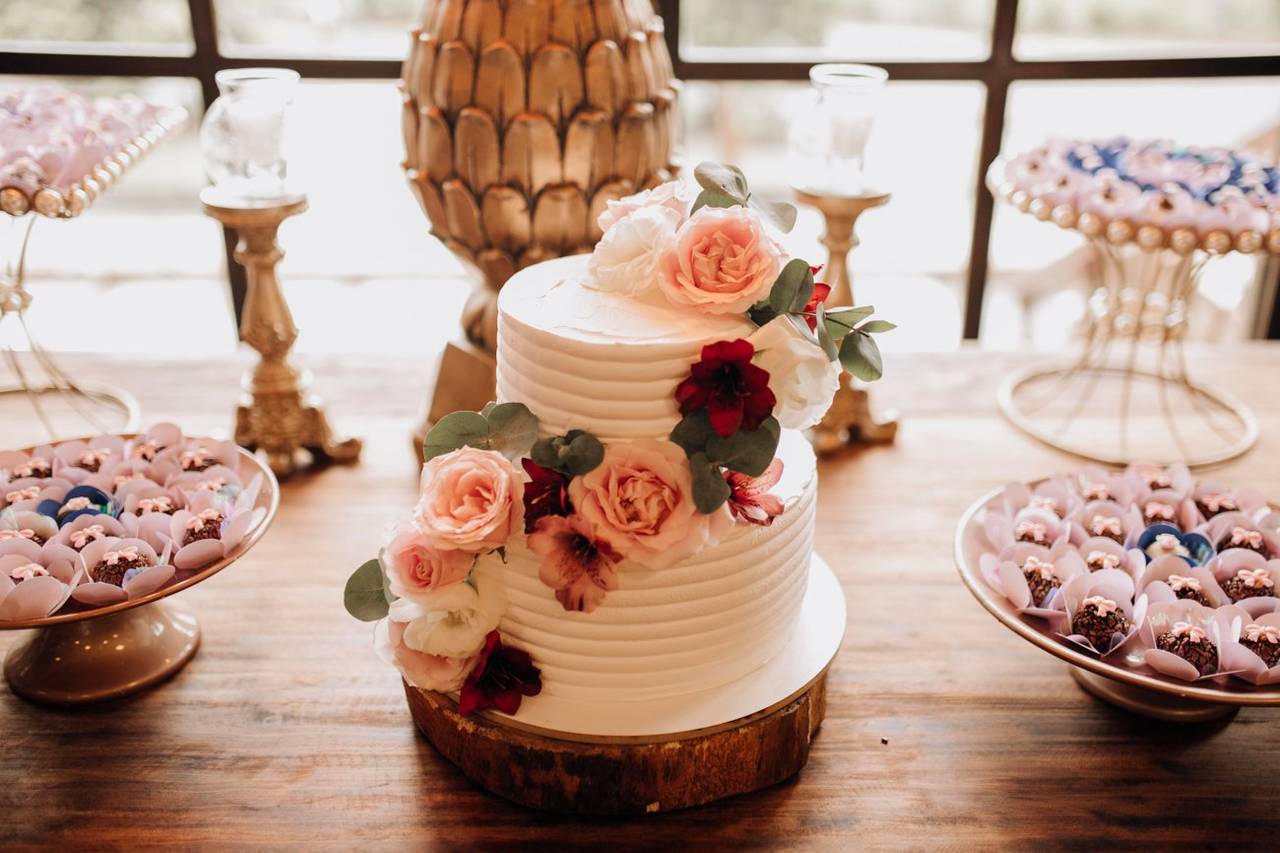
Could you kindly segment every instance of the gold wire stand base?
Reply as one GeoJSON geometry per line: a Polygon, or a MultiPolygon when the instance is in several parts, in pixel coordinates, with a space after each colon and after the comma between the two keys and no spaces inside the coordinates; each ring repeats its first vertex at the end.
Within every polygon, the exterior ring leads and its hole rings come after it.
{"type": "Polygon", "coordinates": [[[1168,722],[1185,723],[1198,723],[1233,717],[1239,710],[1239,706],[1202,701],[1179,697],[1123,683],[1074,666],[1069,666],[1070,673],[1081,689],[1100,700],[1134,714],[1168,722]]]}
{"type": "Polygon", "coordinates": [[[1248,452],[1258,440],[1257,420],[1251,410],[1231,394],[1150,370],[1097,366],[1032,367],[1010,374],[999,388],[998,401],[1002,412],[1016,427],[1044,444],[1075,456],[1107,465],[1123,466],[1138,460],[1161,464],[1181,461],[1191,467],[1215,466],[1248,452]],[[1126,411],[1131,401],[1135,383],[1146,385],[1160,401],[1147,418],[1114,417],[1117,408],[1126,411]],[[1101,417],[1088,417],[1090,408],[1103,411],[1101,417]],[[1056,409],[1045,411],[1053,403],[1066,404],[1056,409]],[[1120,402],[1129,394],[1130,402],[1120,402]]]}
{"type": "MultiPolygon", "coordinates": [[[[0,398],[23,395],[36,410],[51,441],[83,435],[84,429],[59,430],[57,416],[40,398],[50,398],[66,406],[76,419],[103,433],[126,433],[138,431],[141,417],[140,406],[136,398],[122,388],[104,383],[76,382],[70,385],[50,383],[33,387],[15,383],[0,385],[0,398]],[[112,415],[112,421],[99,420],[84,413],[90,407],[112,415]]],[[[6,444],[34,443],[13,438],[6,444]]]]}

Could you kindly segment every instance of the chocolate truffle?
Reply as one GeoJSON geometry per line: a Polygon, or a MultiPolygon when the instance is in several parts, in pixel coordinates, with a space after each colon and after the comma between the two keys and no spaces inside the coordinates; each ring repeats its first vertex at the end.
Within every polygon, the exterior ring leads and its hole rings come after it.
{"type": "Polygon", "coordinates": [[[1088,532],[1090,536],[1100,536],[1109,538],[1123,545],[1124,541],[1124,529],[1122,520],[1116,517],[1102,516],[1097,516],[1088,521],[1088,532]]]}
{"type": "Polygon", "coordinates": [[[1238,505],[1229,494],[1204,496],[1196,501],[1197,508],[1206,519],[1212,518],[1220,513],[1239,510],[1238,505]]]}
{"type": "Polygon", "coordinates": [[[1086,501],[1103,500],[1114,500],[1114,494],[1108,485],[1101,483],[1086,483],[1082,488],[1082,495],[1086,501]]]}
{"type": "Polygon", "coordinates": [[[106,450],[88,450],[83,453],[77,461],[77,467],[92,473],[97,473],[100,469],[106,458],[110,456],[110,451],[106,450]]]}
{"type": "Polygon", "coordinates": [[[159,513],[171,515],[176,511],[176,507],[171,499],[165,495],[152,498],[144,498],[139,500],[137,504],[137,510],[139,515],[154,513],[159,513]]]}
{"type": "Polygon", "coordinates": [[[106,532],[103,526],[94,524],[85,527],[70,534],[69,543],[73,550],[80,552],[91,543],[106,536],[106,532]]]}
{"type": "Polygon", "coordinates": [[[194,517],[188,522],[182,545],[187,545],[197,541],[220,538],[223,517],[220,513],[207,515],[201,514],[194,517]]]}
{"type": "Polygon", "coordinates": [[[1212,606],[1204,592],[1200,581],[1195,577],[1173,574],[1168,577],[1167,583],[1178,599],[1194,601],[1206,607],[1212,606]]]}
{"type": "Polygon", "coordinates": [[[1047,528],[1042,523],[1030,521],[1024,521],[1019,523],[1015,529],[1015,537],[1018,542],[1031,543],[1041,545],[1049,545],[1047,528]]]}
{"type": "Polygon", "coordinates": [[[1245,626],[1240,641],[1241,645],[1258,655],[1269,669],[1280,664],[1280,628],[1270,625],[1249,624],[1245,626]]]}
{"type": "Polygon", "coordinates": [[[19,465],[14,467],[10,473],[10,481],[29,478],[45,478],[51,474],[51,462],[42,458],[34,457],[19,465]]]}
{"type": "Polygon", "coordinates": [[[1120,567],[1122,560],[1119,556],[1107,551],[1095,550],[1088,553],[1086,560],[1086,564],[1091,572],[1099,571],[1105,569],[1115,569],[1120,567]]]}
{"type": "Polygon", "coordinates": [[[202,448],[182,452],[179,460],[182,470],[189,472],[201,472],[207,470],[217,464],[217,460],[207,451],[202,448]]]}
{"type": "Polygon", "coordinates": [[[1029,556],[1021,568],[1031,593],[1033,603],[1037,606],[1042,606],[1052,591],[1061,587],[1061,582],[1055,574],[1053,564],[1043,561],[1033,556],[1029,556]]]}
{"type": "Polygon", "coordinates": [[[1028,507],[1045,510],[1054,514],[1060,518],[1065,518],[1065,507],[1060,506],[1058,501],[1052,497],[1044,496],[1034,496],[1030,502],[1028,507]]]}
{"type": "Polygon", "coordinates": [[[27,539],[38,545],[44,545],[47,539],[31,528],[23,528],[15,530],[0,530],[0,541],[19,538],[23,539],[27,539]]]}
{"type": "Polygon", "coordinates": [[[1235,548],[1250,550],[1261,555],[1265,558],[1271,557],[1264,539],[1260,532],[1236,525],[1218,542],[1217,548],[1219,552],[1235,548]]]}
{"type": "Polygon", "coordinates": [[[1084,600],[1072,619],[1071,631],[1084,637],[1100,652],[1108,651],[1111,647],[1112,639],[1115,634],[1127,634],[1132,624],[1114,601],[1098,596],[1092,596],[1084,600]]]}
{"type": "Polygon", "coordinates": [[[1156,640],[1157,648],[1175,654],[1193,665],[1202,676],[1216,670],[1218,663],[1218,653],[1215,645],[1209,639],[1204,629],[1181,622],[1174,624],[1171,630],[1158,636],[1156,640]]]}
{"type": "Polygon", "coordinates": [[[42,566],[35,563],[30,563],[22,565],[16,566],[9,571],[10,580],[16,584],[37,577],[47,576],[50,573],[42,566]]]}
{"type": "Polygon", "coordinates": [[[132,448],[132,456],[136,459],[141,459],[145,461],[153,461],[156,455],[165,448],[165,445],[152,438],[132,448]]]}
{"type": "Polygon", "coordinates": [[[1250,598],[1265,597],[1271,597],[1275,595],[1275,583],[1268,570],[1264,569],[1240,569],[1235,575],[1221,583],[1221,587],[1234,602],[1250,598]]]}
{"type": "Polygon", "coordinates": [[[1151,500],[1144,503],[1142,513],[1145,526],[1157,523],[1176,524],[1177,518],[1176,508],[1170,504],[1160,501],[1151,500]]]}
{"type": "Polygon", "coordinates": [[[146,556],[138,553],[136,549],[128,548],[118,551],[108,551],[90,573],[93,580],[117,586],[122,586],[126,574],[129,570],[148,567],[151,565],[146,556]]]}

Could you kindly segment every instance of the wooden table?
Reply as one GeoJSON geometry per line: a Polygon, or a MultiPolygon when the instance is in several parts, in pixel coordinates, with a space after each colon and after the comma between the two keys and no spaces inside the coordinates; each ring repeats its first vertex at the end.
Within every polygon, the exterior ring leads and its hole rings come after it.
{"type": "MultiPolygon", "coordinates": [[[[769,847],[1020,849],[1046,845],[1090,849],[1113,844],[1268,846],[1280,828],[1280,715],[1267,709],[1244,710],[1229,724],[1181,727],[1138,719],[1094,701],[1075,686],[1064,666],[995,623],[965,592],[952,565],[951,542],[957,517],[976,496],[1008,480],[1062,469],[1069,460],[1016,434],[997,414],[993,396],[999,378],[1025,357],[971,351],[891,358],[878,398],[902,408],[903,426],[896,446],[851,452],[822,466],[817,545],[841,577],[849,603],[849,633],[830,675],[827,717],[806,770],[792,783],[715,806],[627,822],[570,819],[526,811],[478,791],[414,733],[397,674],[373,656],[371,627],[348,618],[341,605],[341,588],[350,570],[374,553],[391,518],[409,507],[416,483],[407,438],[432,365],[350,358],[314,364],[332,417],[367,441],[363,463],[290,481],[275,528],[243,562],[177,598],[199,614],[205,630],[203,649],[175,680],[141,696],[112,705],[70,710],[33,706],[4,691],[0,703],[0,847],[84,845],[383,847],[617,843],[769,847]]],[[[242,362],[202,365],[80,358],[70,364],[86,377],[122,380],[141,397],[146,419],[178,419],[191,430],[228,429],[242,362]]],[[[1222,475],[1280,495],[1280,345],[1254,344],[1220,351],[1203,364],[1254,406],[1264,427],[1260,445],[1222,475]]],[[[0,651],[16,638],[0,633],[0,651]]]]}

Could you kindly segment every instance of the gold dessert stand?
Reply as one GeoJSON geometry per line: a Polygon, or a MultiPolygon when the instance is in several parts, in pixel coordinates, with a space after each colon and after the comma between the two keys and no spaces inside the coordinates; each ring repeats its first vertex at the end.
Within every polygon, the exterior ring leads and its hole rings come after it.
{"type": "Polygon", "coordinates": [[[1094,255],[1081,353],[1068,363],[1029,366],[1008,376],[998,391],[998,403],[1005,416],[1019,429],[1050,447],[1099,463],[1122,466],[1138,460],[1162,464],[1181,462],[1191,467],[1213,466],[1247,453],[1259,438],[1256,418],[1246,405],[1223,390],[1191,380],[1184,348],[1190,308],[1206,266],[1215,258],[1233,251],[1280,253],[1280,230],[1265,236],[1248,230],[1236,236],[1220,230],[1203,235],[1185,227],[1166,230],[1151,224],[1135,225],[1124,219],[1109,220],[1031,195],[999,181],[1005,164],[997,160],[987,177],[994,194],[1022,211],[1084,235],[1094,255]]]}
{"type": "Polygon", "coordinates": [[[1055,636],[1046,625],[1022,617],[1005,597],[989,587],[980,571],[978,558],[983,546],[981,514],[999,499],[1002,490],[996,489],[976,501],[966,510],[957,527],[954,544],[954,558],[962,581],[977,600],[996,620],[1022,638],[1069,664],[1071,676],[1081,688],[1101,700],[1135,714],[1170,722],[1196,723],[1232,717],[1243,706],[1280,706],[1280,685],[1259,687],[1231,677],[1221,686],[1212,681],[1186,682],[1166,677],[1145,666],[1129,667],[1114,664],[1078,649],[1055,636]]]}
{"type": "Polygon", "coordinates": [[[215,563],[192,573],[179,572],[169,584],[150,594],[126,602],[23,621],[0,621],[0,630],[30,629],[33,633],[12,647],[4,661],[4,674],[13,692],[32,701],[69,705],[102,701],[132,694],[170,678],[183,668],[196,653],[201,637],[198,619],[189,611],[161,600],[206,580],[245,556],[267,531],[275,517],[279,501],[279,485],[273,473],[257,457],[241,449],[238,475],[246,483],[260,473],[264,481],[254,509],[265,514],[236,548],[215,563]]]}
{"type": "MultiPolygon", "coordinates": [[[[832,306],[855,305],[848,262],[849,254],[859,243],[856,233],[856,221],[867,210],[887,204],[891,197],[889,193],[872,190],[853,196],[827,195],[796,187],[794,191],[796,199],[801,203],[815,208],[823,215],[826,227],[821,241],[828,251],[828,261],[821,277],[832,288],[825,305],[832,306]]],[[[827,413],[811,434],[812,443],[819,452],[828,453],[852,443],[880,444],[894,442],[899,424],[895,412],[887,412],[878,417],[873,410],[869,392],[846,373],[841,371],[839,388],[827,413]]]]}
{"type": "Polygon", "coordinates": [[[276,475],[284,477],[310,465],[330,462],[353,463],[358,459],[363,445],[359,438],[339,438],[333,432],[319,400],[307,392],[311,377],[292,366],[288,355],[299,333],[279,284],[275,268],[284,255],[276,239],[281,222],[308,209],[305,195],[265,201],[227,196],[211,186],[200,193],[204,212],[235,231],[239,238],[233,257],[246,269],[247,290],[240,335],[260,356],[259,364],[243,378],[244,398],[236,412],[235,441],[262,454],[276,475]]]}

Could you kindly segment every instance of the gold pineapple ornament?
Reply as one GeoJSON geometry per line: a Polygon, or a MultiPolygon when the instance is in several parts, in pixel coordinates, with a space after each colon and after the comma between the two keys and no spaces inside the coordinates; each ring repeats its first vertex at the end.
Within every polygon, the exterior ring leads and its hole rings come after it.
{"type": "Polygon", "coordinates": [[[427,426],[450,411],[479,408],[493,396],[497,292],[515,271],[542,260],[590,251],[601,235],[595,221],[608,202],[672,178],[673,146],[678,134],[677,90],[661,20],[649,0],[427,0],[401,75],[405,175],[436,235],[474,272],[478,285],[462,314],[465,341],[447,345],[425,424],[414,439],[419,451],[427,426]]]}

